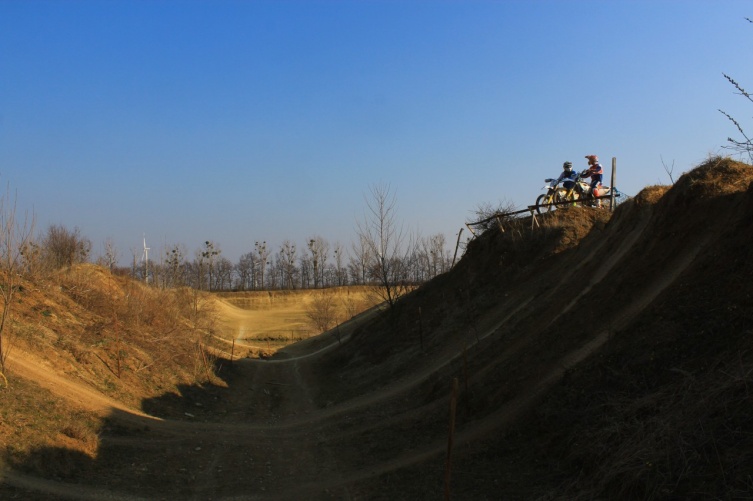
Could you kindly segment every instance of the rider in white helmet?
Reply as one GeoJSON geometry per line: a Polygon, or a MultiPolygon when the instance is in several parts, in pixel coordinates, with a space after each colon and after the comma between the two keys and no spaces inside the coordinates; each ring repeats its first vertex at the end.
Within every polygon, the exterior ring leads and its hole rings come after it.
{"type": "Polygon", "coordinates": [[[567,161],[563,163],[563,171],[557,179],[557,183],[562,183],[564,188],[570,189],[574,186],[577,175],[573,169],[572,162],[567,161]]]}

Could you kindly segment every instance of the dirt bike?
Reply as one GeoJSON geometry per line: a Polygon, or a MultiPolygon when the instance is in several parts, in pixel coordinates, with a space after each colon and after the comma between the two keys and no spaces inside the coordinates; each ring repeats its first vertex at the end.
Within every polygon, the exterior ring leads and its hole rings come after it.
{"type": "MultiPolygon", "coordinates": [[[[589,171],[586,169],[578,174],[574,191],[577,192],[579,202],[587,206],[611,209],[612,199],[612,193],[614,193],[614,203],[617,204],[616,198],[621,196],[621,193],[615,188],[604,185],[599,185],[594,194],[590,184],[583,180],[587,176],[589,171]]],[[[564,198],[567,200],[569,195],[567,193],[564,198]]]]}
{"type": "Polygon", "coordinates": [[[572,186],[568,188],[559,185],[558,179],[548,178],[544,180],[549,184],[543,186],[547,191],[543,194],[538,196],[535,203],[536,211],[540,214],[551,211],[566,204],[562,202],[572,201],[574,205],[591,187],[585,181],[581,180],[582,173],[578,173],[574,179],[564,179],[563,182],[573,182],[572,186]]]}
{"type": "Polygon", "coordinates": [[[553,178],[546,178],[544,182],[548,183],[541,188],[546,189],[546,193],[539,195],[536,199],[535,205],[536,210],[539,214],[553,210],[555,206],[551,204],[561,201],[563,196],[567,190],[563,187],[559,186],[558,180],[553,178]]]}
{"type": "Polygon", "coordinates": [[[589,170],[580,171],[574,179],[565,181],[573,181],[573,185],[568,188],[560,186],[557,179],[549,178],[545,180],[548,184],[543,187],[548,192],[537,197],[535,206],[538,213],[541,214],[569,204],[568,201],[573,205],[582,205],[595,206],[611,209],[611,195],[613,190],[616,198],[622,195],[616,188],[613,189],[608,186],[600,185],[596,195],[598,199],[593,198],[592,190],[590,184],[584,180],[589,170]]]}

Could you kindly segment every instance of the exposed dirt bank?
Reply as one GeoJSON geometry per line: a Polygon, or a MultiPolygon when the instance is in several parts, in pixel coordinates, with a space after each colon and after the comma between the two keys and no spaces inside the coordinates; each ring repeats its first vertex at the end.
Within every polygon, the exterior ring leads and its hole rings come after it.
{"type": "MultiPolygon", "coordinates": [[[[219,376],[212,384],[180,386],[179,391],[144,397],[138,406],[96,399],[87,384],[50,366],[40,371],[38,358],[17,350],[9,360],[10,389],[26,380],[38,380],[50,400],[63,401],[71,408],[104,416],[93,449],[74,444],[41,446],[27,454],[6,454],[0,497],[27,499],[407,499],[440,499],[448,486],[454,499],[738,499],[753,497],[752,417],[753,331],[753,167],[728,160],[714,159],[683,176],[673,187],[649,187],[614,213],[573,207],[540,217],[541,227],[532,231],[530,221],[509,221],[508,231],[491,230],[473,241],[458,266],[405,297],[394,310],[363,315],[344,325],[339,338],[329,333],[288,346],[269,360],[218,360],[219,376]],[[455,378],[459,384],[451,469],[447,469],[450,390],[455,378]]],[[[237,312],[227,307],[224,321],[232,323],[237,312]]]]}

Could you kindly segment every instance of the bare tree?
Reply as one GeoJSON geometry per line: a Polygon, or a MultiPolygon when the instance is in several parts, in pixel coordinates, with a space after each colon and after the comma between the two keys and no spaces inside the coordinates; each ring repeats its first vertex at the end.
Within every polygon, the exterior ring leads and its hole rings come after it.
{"type": "Polygon", "coordinates": [[[222,253],[218,246],[213,241],[209,240],[204,242],[204,247],[198,255],[200,265],[200,269],[204,269],[208,275],[208,288],[211,292],[213,284],[213,274],[215,270],[215,263],[218,257],[222,253]]]}
{"type": "Polygon", "coordinates": [[[5,381],[5,363],[9,352],[8,327],[16,292],[18,291],[19,274],[22,270],[24,258],[22,253],[29,245],[34,226],[34,218],[17,219],[17,208],[15,195],[11,198],[7,190],[6,195],[0,198],[0,281],[0,295],[2,302],[3,310],[0,316],[0,375],[5,381]]]}
{"type": "Polygon", "coordinates": [[[54,269],[58,269],[72,266],[75,264],[86,262],[89,256],[92,244],[88,238],[82,236],[78,227],[71,231],[62,225],[50,225],[45,236],[42,238],[42,246],[45,262],[54,269]]]}
{"type": "Polygon", "coordinates": [[[309,251],[311,252],[311,260],[313,268],[314,288],[318,288],[324,286],[324,271],[326,267],[326,262],[329,249],[329,244],[321,236],[316,236],[309,239],[308,244],[309,251]]]}
{"type": "Polygon", "coordinates": [[[500,216],[500,215],[515,211],[515,206],[512,202],[504,200],[500,200],[497,205],[487,202],[480,202],[474,212],[476,222],[472,224],[475,226],[476,230],[482,233],[492,228],[498,227],[498,218],[508,218],[511,216],[500,216]]]}
{"type": "Polygon", "coordinates": [[[368,277],[368,268],[369,264],[372,260],[370,253],[370,248],[367,244],[364,237],[359,234],[358,243],[353,243],[352,246],[353,255],[350,259],[348,267],[352,282],[356,284],[366,284],[368,277]]]}
{"type": "Polygon", "coordinates": [[[320,292],[316,292],[306,309],[306,314],[311,323],[319,333],[325,332],[333,327],[337,322],[337,306],[334,294],[326,290],[320,292]]]}
{"type": "Polygon", "coordinates": [[[114,243],[112,239],[108,237],[104,243],[104,250],[103,263],[110,271],[112,273],[117,264],[119,258],[119,254],[114,243]]]}
{"type": "Polygon", "coordinates": [[[444,234],[438,233],[429,237],[429,249],[431,269],[431,278],[445,272],[450,268],[450,258],[449,251],[446,247],[446,239],[444,234]]]}
{"type": "Polygon", "coordinates": [[[236,273],[239,280],[239,289],[244,290],[255,288],[255,264],[256,258],[254,252],[248,252],[240,257],[239,261],[235,267],[236,273]]]}
{"type": "Polygon", "coordinates": [[[335,268],[335,285],[340,286],[346,285],[347,277],[346,270],[343,263],[345,258],[343,249],[342,245],[338,241],[334,245],[333,255],[335,262],[334,264],[335,268]]]}
{"type": "MultiPolygon", "coordinates": [[[[747,135],[739,122],[728,113],[720,109],[719,111],[723,114],[734,124],[738,131],[742,136],[743,140],[738,140],[728,137],[728,146],[725,147],[738,152],[741,154],[747,154],[750,161],[753,163],[753,139],[747,135]]],[[[733,78],[726,74],[723,74],[724,77],[738,92],[742,96],[752,103],[753,103],[753,99],[750,94],[737,82],[733,78]]],[[[753,20],[746,18],[749,23],[753,23],[753,20]]]]}
{"type": "Polygon", "coordinates": [[[664,169],[670,179],[671,184],[674,184],[675,181],[673,177],[673,173],[675,165],[674,159],[672,162],[671,166],[667,166],[667,165],[664,161],[662,156],[660,156],[661,161],[664,169]]]}
{"type": "Polygon", "coordinates": [[[269,258],[267,269],[265,273],[266,281],[266,290],[274,290],[279,288],[278,282],[280,275],[278,272],[280,268],[278,263],[275,259],[269,258]]]}
{"type": "Polygon", "coordinates": [[[394,306],[397,299],[407,291],[406,276],[406,265],[411,252],[412,242],[406,242],[406,236],[397,220],[396,198],[388,184],[370,185],[370,196],[364,196],[366,207],[363,220],[357,222],[357,234],[369,251],[370,262],[368,268],[380,287],[382,298],[390,307],[394,306]]]}
{"type": "Polygon", "coordinates": [[[132,259],[131,260],[131,275],[134,279],[138,279],[139,270],[138,263],[140,254],[138,249],[132,246],[130,249],[132,259]]]}
{"type": "Polygon", "coordinates": [[[299,262],[300,278],[301,288],[306,289],[311,288],[312,276],[312,267],[311,258],[304,254],[299,257],[299,262]]]}
{"type": "Polygon", "coordinates": [[[232,273],[233,265],[230,260],[219,255],[214,265],[215,272],[213,274],[214,279],[213,290],[220,290],[218,291],[226,290],[232,287],[232,273]]]}
{"type": "Polygon", "coordinates": [[[185,281],[184,273],[186,252],[183,246],[176,244],[166,251],[165,255],[166,277],[167,286],[175,287],[184,285],[185,281]]]}
{"type": "Polygon", "coordinates": [[[289,289],[294,289],[295,287],[297,270],[295,265],[296,261],[296,246],[288,240],[284,240],[279,251],[278,258],[280,263],[282,276],[281,279],[281,287],[289,289]]]}
{"type": "Polygon", "coordinates": [[[22,264],[21,265],[21,274],[33,280],[44,268],[42,248],[39,244],[30,237],[22,246],[20,250],[22,264]]]}
{"type": "Polygon", "coordinates": [[[266,241],[260,242],[256,241],[255,244],[255,250],[257,258],[256,260],[256,264],[258,268],[259,285],[261,289],[264,289],[265,284],[264,279],[265,270],[267,265],[270,253],[267,247],[266,241]]]}

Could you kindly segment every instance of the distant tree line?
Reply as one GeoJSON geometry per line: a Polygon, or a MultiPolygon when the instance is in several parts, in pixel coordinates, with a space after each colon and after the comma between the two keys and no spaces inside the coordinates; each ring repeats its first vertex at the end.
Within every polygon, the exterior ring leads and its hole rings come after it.
{"type": "MultiPolygon", "coordinates": [[[[380,285],[380,262],[366,239],[360,238],[348,251],[338,242],[332,244],[321,236],[311,236],[303,246],[286,239],[275,249],[265,241],[256,241],[252,249],[233,262],[223,256],[220,244],[208,239],[191,255],[183,244],[171,245],[145,263],[142,255],[134,250],[130,269],[119,268],[120,273],[127,273],[134,278],[164,288],[185,286],[208,291],[240,291],[309,289],[351,285],[380,285]]],[[[447,271],[451,264],[451,254],[443,234],[420,238],[404,255],[391,257],[394,270],[400,270],[394,278],[395,283],[419,284],[447,271]]],[[[114,262],[110,245],[105,243],[106,253],[98,260],[100,264],[112,267],[114,262]]]]}
{"type": "MultiPolygon", "coordinates": [[[[365,197],[366,207],[363,220],[357,223],[355,242],[347,249],[339,242],[331,243],[319,235],[310,236],[302,246],[286,238],[276,249],[264,240],[259,240],[234,263],[222,255],[221,245],[213,240],[207,240],[191,254],[183,244],[172,244],[146,259],[142,249],[132,249],[131,268],[118,268],[118,253],[111,241],[105,242],[103,255],[96,261],[114,272],[126,274],[160,288],[187,287],[207,291],[239,291],[313,289],[350,285],[374,285],[380,288],[384,300],[390,305],[411,286],[419,284],[449,270],[452,264],[451,253],[443,233],[421,238],[405,234],[396,218],[396,199],[389,185],[374,185],[365,197]]],[[[83,249],[76,256],[82,259],[87,258],[92,245],[75,230],[67,233],[76,237],[78,248],[83,249]]],[[[51,227],[47,234],[60,233],[61,228],[51,227]]]]}
{"type": "Polygon", "coordinates": [[[14,258],[16,273],[29,278],[40,277],[57,270],[92,261],[116,273],[127,275],[159,288],[187,287],[205,291],[232,291],[312,289],[351,285],[378,285],[384,290],[383,299],[391,305],[408,287],[422,283],[450,269],[452,255],[443,234],[420,237],[404,234],[395,217],[395,197],[388,185],[372,186],[368,196],[363,220],[357,225],[355,242],[347,249],[339,242],[332,243],[317,235],[310,236],[302,246],[288,239],[275,248],[263,240],[258,241],[234,263],[225,257],[218,242],[206,240],[191,254],[184,244],[169,245],[147,256],[146,249],[131,249],[131,266],[121,267],[119,252],[110,238],[104,242],[102,255],[93,260],[91,241],[77,228],[71,229],[59,224],[51,225],[35,236],[29,228],[20,236],[9,235],[6,239],[9,250],[4,253],[14,258]]]}
{"type": "MultiPolygon", "coordinates": [[[[202,309],[201,291],[242,291],[288,289],[313,289],[350,285],[374,285],[390,308],[400,296],[411,288],[449,270],[453,262],[444,235],[438,234],[423,238],[404,233],[396,218],[395,197],[388,185],[371,186],[363,219],[357,224],[357,241],[348,249],[338,242],[331,243],[319,235],[310,236],[302,246],[286,239],[275,249],[265,241],[258,241],[235,263],[224,257],[219,243],[208,239],[190,255],[183,244],[170,245],[147,258],[148,247],[132,251],[131,267],[121,267],[119,252],[110,238],[104,242],[103,253],[93,261],[114,273],[128,275],[158,289],[188,287],[186,297],[196,326],[201,325],[200,319],[209,318],[202,309]]],[[[16,293],[23,289],[22,281],[43,282],[64,279],[66,273],[77,265],[92,262],[92,242],[76,227],[71,229],[61,224],[52,224],[35,236],[35,215],[17,213],[15,195],[9,191],[0,195],[0,339],[0,387],[7,386],[4,370],[11,343],[13,307],[17,302],[16,293]]],[[[322,329],[332,322],[331,304],[325,304],[311,317],[322,329]]],[[[83,284],[68,288],[77,298],[93,304],[92,290],[83,284]]]]}

